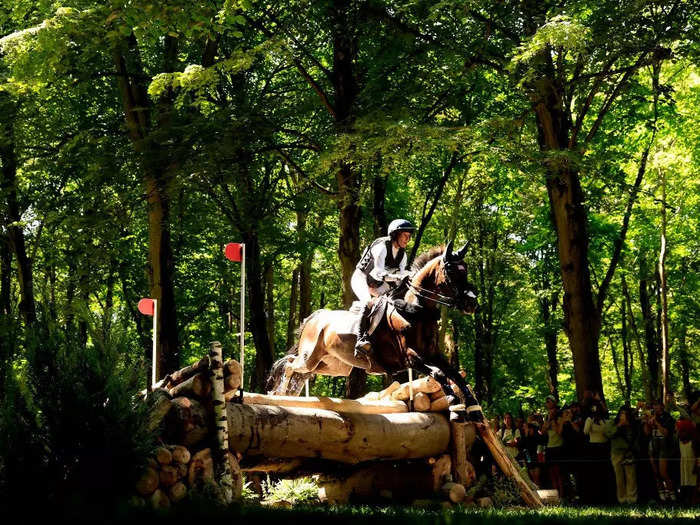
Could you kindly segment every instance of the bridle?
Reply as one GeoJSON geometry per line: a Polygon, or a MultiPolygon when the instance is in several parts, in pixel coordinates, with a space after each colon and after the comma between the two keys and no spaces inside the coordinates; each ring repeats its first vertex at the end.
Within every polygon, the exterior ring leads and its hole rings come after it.
{"type": "MultiPolygon", "coordinates": [[[[458,290],[456,295],[449,296],[414,284],[412,278],[407,284],[409,288],[416,296],[426,300],[429,300],[449,308],[460,309],[460,305],[463,304],[462,295],[458,290]]],[[[455,290],[459,289],[455,286],[449,274],[450,266],[456,263],[451,262],[447,262],[442,257],[441,262],[445,282],[450,289],[455,290]]],[[[469,297],[476,298],[472,291],[463,294],[469,297]]]]}

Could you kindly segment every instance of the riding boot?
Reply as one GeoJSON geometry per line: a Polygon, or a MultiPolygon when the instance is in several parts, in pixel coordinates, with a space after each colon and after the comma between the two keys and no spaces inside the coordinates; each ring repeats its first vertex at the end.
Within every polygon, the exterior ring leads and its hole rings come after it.
{"type": "Polygon", "coordinates": [[[369,327],[369,314],[371,310],[370,303],[366,303],[359,323],[357,329],[357,333],[355,334],[357,338],[354,350],[354,357],[358,359],[366,359],[371,355],[372,345],[367,332],[369,327]]]}

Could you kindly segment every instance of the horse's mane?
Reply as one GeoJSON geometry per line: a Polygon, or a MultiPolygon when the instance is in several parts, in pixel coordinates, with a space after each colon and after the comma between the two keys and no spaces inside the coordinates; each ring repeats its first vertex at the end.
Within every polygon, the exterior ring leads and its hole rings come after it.
{"type": "Polygon", "coordinates": [[[418,256],[414,261],[411,268],[415,272],[422,268],[430,261],[443,253],[445,249],[445,244],[440,244],[442,245],[435,246],[431,248],[427,251],[418,256]]]}

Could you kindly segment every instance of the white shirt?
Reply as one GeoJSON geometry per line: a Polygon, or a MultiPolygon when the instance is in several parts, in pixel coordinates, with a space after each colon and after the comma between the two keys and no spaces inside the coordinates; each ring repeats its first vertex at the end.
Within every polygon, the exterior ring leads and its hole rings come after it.
{"type": "MultiPolygon", "coordinates": [[[[385,262],[387,254],[386,243],[382,242],[374,246],[371,250],[374,263],[374,267],[369,273],[371,277],[378,281],[383,281],[385,276],[389,273],[385,267],[385,262]]],[[[404,251],[404,255],[399,264],[399,271],[404,272],[407,264],[407,256],[404,251]]],[[[392,242],[392,254],[395,258],[399,250],[392,242]]]]}
{"type": "Polygon", "coordinates": [[[606,426],[607,420],[604,419],[597,423],[590,417],[588,417],[585,422],[584,429],[584,434],[589,435],[590,443],[604,443],[609,441],[604,432],[606,426]]]}

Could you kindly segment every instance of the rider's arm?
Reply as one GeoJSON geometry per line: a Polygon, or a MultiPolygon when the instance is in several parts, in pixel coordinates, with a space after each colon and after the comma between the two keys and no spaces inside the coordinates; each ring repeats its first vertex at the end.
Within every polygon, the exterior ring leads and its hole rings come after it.
{"type": "Polygon", "coordinates": [[[371,277],[378,281],[383,281],[385,277],[388,273],[385,267],[385,264],[387,252],[386,247],[384,243],[379,243],[371,249],[371,253],[374,261],[373,269],[369,272],[371,277]]]}

